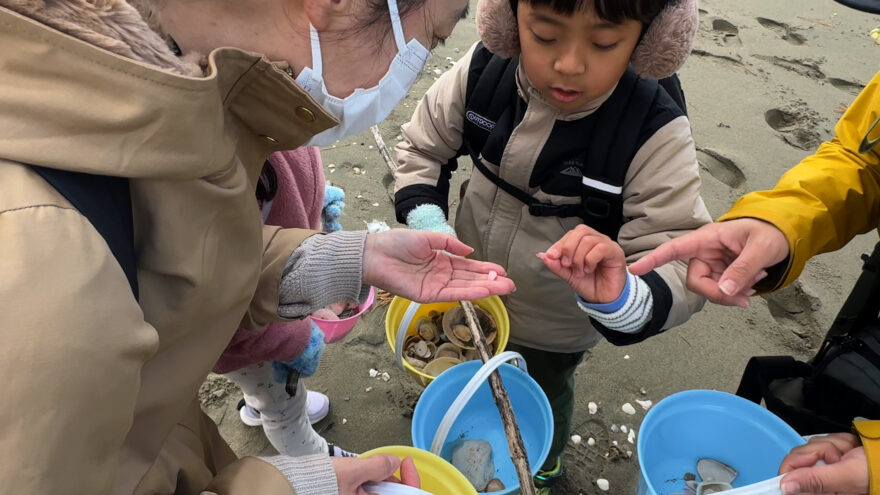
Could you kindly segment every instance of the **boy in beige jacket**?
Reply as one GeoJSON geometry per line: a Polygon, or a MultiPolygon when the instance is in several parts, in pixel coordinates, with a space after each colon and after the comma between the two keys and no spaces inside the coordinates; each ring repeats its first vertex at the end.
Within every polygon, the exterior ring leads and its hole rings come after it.
{"type": "Polygon", "coordinates": [[[510,349],[520,352],[529,363],[529,371],[546,392],[554,412],[554,438],[550,453],[535,481],[545,494],[562,475],[561,453],[571,428],[574,371],[586,352],[604,336],[616,345],[635,343],[686,321],[705,301],[685,289],[685,264],[669,265],[639,278],[627,273],[626,266],[663,242],[711,221],[699,194],[700,182],[695,150],[677,78],[655,81],[673,75],[688,55],[698,19],[694,0],[483,0],[477,18],[482,40],[430,88],[403,131],[404,140],[398,147],[396,206],[398,219],[412,228],[451,232],[447,222],[449,181],[458,156],[470,155],[475,167],[457,210],[454,233],[475,249],[475,257],[505,266],[518,289],[504,298],[511,325],[510,349]]]}

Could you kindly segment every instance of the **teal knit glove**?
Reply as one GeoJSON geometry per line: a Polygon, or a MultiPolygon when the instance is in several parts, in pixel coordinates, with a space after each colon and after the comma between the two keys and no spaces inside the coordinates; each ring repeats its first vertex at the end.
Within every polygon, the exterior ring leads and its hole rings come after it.
{"type": "Polygon", "coordinates": [[[449,234],[456,236],[455,230],[449,225],[441,207],[434,204],[422,204],[413,209],[407,214],[406,221],[408,227],[415,230],[419,230],[449,234]]]}

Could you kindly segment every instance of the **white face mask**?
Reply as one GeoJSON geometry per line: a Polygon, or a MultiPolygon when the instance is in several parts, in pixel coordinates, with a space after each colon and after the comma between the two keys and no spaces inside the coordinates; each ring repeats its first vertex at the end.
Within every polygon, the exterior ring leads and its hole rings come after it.
{"type": "Polygon", "coordinates": [[[389,70],[375,87],[367,89],[358,88],[349,96],[343,99],[328,94],[322,75],[322,60],[319,36],[316,30],[311,26],[312,67],[303,69],[295,80],[305,90],[328,112],[340,121],[339,125],[315,136],[306,144],[314,146],[326,146],[346,137],[357,134],[386,119],[392,111],[404,98],[427,63],[430,52],[415,38],[406,44],[396,0],[388,0],[394,36],[398,47],[398,52],[390,65],[389,70]]]}

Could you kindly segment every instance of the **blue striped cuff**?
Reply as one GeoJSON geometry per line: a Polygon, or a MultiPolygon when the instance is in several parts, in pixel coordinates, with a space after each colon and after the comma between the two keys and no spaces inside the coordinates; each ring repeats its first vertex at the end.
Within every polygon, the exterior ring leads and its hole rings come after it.
{"type": "Polygon", "coordinates": [[[631,278],[634,276],[627,271],[627,275],[624,288],[620,296],[616,300],[609,303],[599,304],[590,303],[581,298],[579,294],[575,293],[576,298],[579,304],[593,310],[605,313],[614,313],[620,310],[627,302],[631,288],[631,278]]]}

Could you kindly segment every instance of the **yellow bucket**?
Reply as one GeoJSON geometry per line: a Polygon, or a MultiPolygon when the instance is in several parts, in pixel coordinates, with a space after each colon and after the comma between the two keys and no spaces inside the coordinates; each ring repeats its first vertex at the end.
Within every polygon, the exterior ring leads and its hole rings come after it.
{"type": "MultiPolygon", "coordinates": [[[[476,300],[472,302],[491,314],[497,324],[497,335],[495,341],[495,354],[503,352],[508,342],[510,329],[508,315],[506,310],[499,296],[489,296],[491,297],[476,300]]],[[[410,300],[395,296],[389,306],[385,319],[386,339],[392,351],[396,352],[395,344],[399,327],[410,304],[410,300]]],[[[434,311],[441,313],[445,312],[451,308],[459,305],[458,301],[437,303],[421,304],[412,318],[406,331],[408,335],[415,335],[417,331],[416,324],[421,317],[427,316],[429,312],[434,311]]],[[[419,385],[426,386],[435,378],[431,375],[424,373],[404,360],[403,364],[407,372],[419,385]]]]}
{"type": "MultiPolygon", "coordinates": [[[[388,446],[371,450],[360,455],[360,458],[366,458],[376,454],[389,454],[394,455],[401,459],[412,457],[420,477],[422,490],[437,495],[477,495],[476,491],[464,475],[448,462],[442,458],[430,452],[412,447],[404,446],[388,446]]],[[[399,477],[399,471],[395,474],[399,477]]]]}

